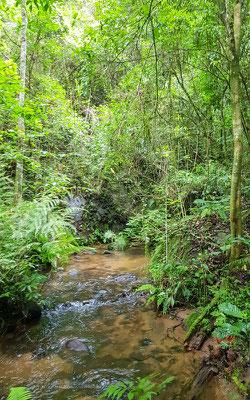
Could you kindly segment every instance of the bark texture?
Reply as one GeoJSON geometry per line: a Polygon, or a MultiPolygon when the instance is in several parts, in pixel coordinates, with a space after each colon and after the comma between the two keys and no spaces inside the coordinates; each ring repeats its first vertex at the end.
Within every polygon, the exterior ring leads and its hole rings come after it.
{"type": "Polygon", "coordinates": [[[241,242],[234,240],[238,237],[242,235],[241,196],[241,177],[242,161],[243,147],[242,143],[243,135],[243,129],[241,113],[241,101],[240,78],[240,56],[241,34],[241,0],[236,0],[234,3],[234,7],[233,14],[230,13],[229,0],[225,0],[226,10],[226,24],[230,45],[230,57],[231,61],[230,70],[230,83],[231,91],[232,113],[233,127],[234,149],[231,184],[230,211],[231,237],[232,242],[231,247],[230,261],[234,261],[240,257],[242,245],[241,242]]]}

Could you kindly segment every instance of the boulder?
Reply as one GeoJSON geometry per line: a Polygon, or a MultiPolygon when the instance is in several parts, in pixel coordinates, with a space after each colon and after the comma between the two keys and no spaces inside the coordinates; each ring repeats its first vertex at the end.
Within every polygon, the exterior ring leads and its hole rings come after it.
{"type": "Polygon", "coordinates": [[[84,210],[87,202],[85,198],[81,195],[74,197],[66,197],[64,200],[64,202],[66,207],[71,209],[72,212],[72,216],[75,222],[82,222],[84,210]]]}
{"type": "Polygon", "coordinates": [[[5,309],[3,306],[0,310],[0,334],[13,331],[18,327],[20,328],[24,323],[38,320],[41,317],[42,311],[41,307],[34,301],[30,300],[25,303],[21,305],[21,304],[16,307],[10,307],[9,309],[7,305],[5,309]]]}
{"type": "Polygon", "coordinates": [[[26,320],[29,321],[33,320],[38,319],[40,318],[42,313],[41,308],[37,303],[31,300],[29,302],[28,300],[24,306],[23,314],[24,314],[26,320]]]}
{"type": "Polygon", "coordinates": [[[89,353],[89,349],[88,347],[82,340],[75,338],[76,339],[72,339],[68,340],[65,344],[65,347],[70,350],[77,351],[82,351],[88,353],[89,353]]]}

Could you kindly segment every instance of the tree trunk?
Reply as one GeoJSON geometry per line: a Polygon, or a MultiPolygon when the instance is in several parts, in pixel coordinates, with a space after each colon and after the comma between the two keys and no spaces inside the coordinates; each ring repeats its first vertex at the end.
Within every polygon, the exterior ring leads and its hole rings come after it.
{"type": "MultiPolygon", "coordinates": [[[[14,203],[16,204],[22,199],[23,179],[23,161],[22,152],[24,148],[25,138],[25,125],[23,116],[20,115],[18,119],[18,145],[19,155],[17,159],[16,166],[15,184],[14,193],[14,203]]],[[[26,64],[26,56],[27,40],[26,36],[27,28],[26,2],[27,0],[21,0],[21,14],[22,18],[21,37],[20,65],[20,79],[21,87],[19,95],[19,105],[21,108],[24,104],[25,92],[26,64]]]]}
{"type": "Polygon", "coordinates": [[[233,135],[234,141],[234,149],[232,173],[231,184],[230,211],[231,237],[231,248],[230,261],[234,261],[240,257],[242,246],[241,242],[236,240],[237,237],[242,236],[241,196],[241,177],[242,161],[243,147],[242,143],[243,135],[243,129],[241,113],[241,102],[240,79],[240,56],[241,34],[241,0],[235,0],[233,16],[231,15],[229,5],[229,0],[225,0],[226,10],[226,24],[228,35],[230,42],[230,85],[232,109],[233,135]]]}

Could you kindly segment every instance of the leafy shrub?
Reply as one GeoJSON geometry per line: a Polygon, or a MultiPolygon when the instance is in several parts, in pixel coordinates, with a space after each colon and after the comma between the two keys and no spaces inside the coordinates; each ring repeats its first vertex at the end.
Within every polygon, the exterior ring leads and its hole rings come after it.
{"type": "Polygon", "coordinates": [[[243,341],[247,342],[250,336],[250,332],[249,311],[245,310],[244,311],[240,310],[237,306],[229,302],[224,302],[218,305],[218,309],[211,314],[216,317],[215,324],[216,328],[213,333],[213,336],[219,338],[223,340],[223,345],[227,347],[230,342],[234,342],[235,339],[237,344],[242,344],[243,341]],[[233,338],[233,340],[226,340],[226,338],[233,338]]]}
{"type": "Polygon", "coordinates": [[[216,196],[224,196],[229,194],[228,189],[230,185],[230,174],[228,170],[216,161],[209,161],[209,178],[207,172],[207,166],[200,164],[197,165],[194,171],[184,170],[179,170],[177,175],[173,175],[173,179],[175,184],[180,188],[182,193],[185,193],[185,201],[187,208],[192,207],[192,203],[195,198],[205,198],[210,200],[216,196]]]}
{"type": "Polygon", "coordinates": [[[228,219],[225,213],[229,211],[230,198],[226,197],[219,200],[211,200],[197,199],[193,202],[197,207],[198,208],[194,210],[201,216],[201,218],[212,215],[217,212],[221,218],[225,221],[228,219]]]}
{"type": "Polygon", "coordinates": [[[141,242],[148,242],[152,245],[156,245],[158,241],[159,236],[162,237],[162,230],[164,230],[165,212],[164,208],[154,209],[156,210],[149,209],[145,209],[142,213],[130,218],[126,226],[126,227],[123,231],[123,236],[130,240],[135,240],[141,242]]]}
{"type": "Polygon", "coordinates": [[[103,241],[105,242],[103,243],[109,243],[108,246],[111,249],[124,251],[126,249],[128,242],[127,238],[122,234],[115,234],[113,231],[109,230],[105,232],[103,241]]]}
{"type": "Polygon", "coordinates": [[[194,262],[188,266],[177,262],[173,263],[156,262],[152,262],[150,268],[150,272],[153,279],[153,285],[149,284],[143,285],[136,290],[140,291],[149,291],[151,295],[147,302],[156,301],[157,307],[161,309],[165,313],[172,307],[185,304],[194,305],[198,303],[203,304],[207,301],[211,294],[208,284],[213,284],[214,274],[209,269],[209,267],[198,259],[197,264],[194,262]]]}
{"type": "Polygon", "coordinates": [[[192,277],[190,278],[188,270],[190,269],[186,266],[174,264],[176,265],[167,264],[165,267],[163,264],[158,264],[157,267],[154,264],[154,275],[159,268],[158,278],[154,285],[148,284],[140,286],[136,291],[147,291],[151,292],[151,296],[149,298],[147,302],[156,301],[157,307],[161,309],[164,314],[171,308],[177,305],[184,304],[189,301],[191,304],[193,293],[193,284],[192,277]]]}
{"type": "Polygon", "coordinates": [[[156,301],[157,307],[158,308],[162,307],[162,313],[165,314],[169,309],[169,308],[174,306],[175,302],[175,295],[179,288],[179,284],[173,289],[175,290],[171,290],[171,288],[164,288],[161,286],[155,286],[150,284],[146,284],[141,286],[135,291],[149,291],[151,294],[147,302],[156,301]]]}
{"type": "Polygon", "coordinates": [[[9,210],[6,206],[2,208],[0,215],[0,221],[3,227],[0,232],[0,299],[7,299],[9,303],[14,303],[38,297],[38,288],[40,283],[45,280],[45,275],[41,273],[45,267],[51,266],[56,267],[59,259],[62,262],[67,260],[67,256],[78,249],[73,237],[74,229],[65,210],[59,209],[59,201],[50,197],[46,197],[30,202],[27,201],[22,203],[14,209],[9,210]]]}
{"type": "Polygon", "coordinates": [[[104,240],[103,238],[104,243],[110,243],[114,242],[114,241],[116,237],[116,235],[113,231],[109,230],[105,232],[104,235],[104,240]]]}

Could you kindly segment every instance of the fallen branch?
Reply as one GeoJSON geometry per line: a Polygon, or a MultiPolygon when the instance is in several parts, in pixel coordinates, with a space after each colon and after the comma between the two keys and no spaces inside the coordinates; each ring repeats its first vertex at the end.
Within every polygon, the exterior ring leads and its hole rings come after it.
{"type": "Polygon", "coordinates": [[[220,290],[215,296],[213,300],[206,306],[202,312],[194,321],[191,325],[186,335],[185,340],[186,342],[196,330],[196,329],[200,324],[202,320],[206,317],[217,304],[222,295],[223,293],[224,295],[224,290],[220,290]]]}

